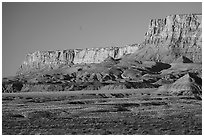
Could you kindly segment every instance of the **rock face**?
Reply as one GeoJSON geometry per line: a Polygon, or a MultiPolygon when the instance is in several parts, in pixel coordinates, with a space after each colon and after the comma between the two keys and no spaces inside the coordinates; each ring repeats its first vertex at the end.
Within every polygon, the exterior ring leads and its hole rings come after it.
{"type": "Polygon", "coordinates": [[[157,60],[170,63],[176,58],[180,56],[184,56],[188,58],[194,62],[202,62],[202,56],[201,58],[202,50],[202,15],[200,14],[183,14],[181,15],[170,15],[163,19],[156,19],[150,20],[149,28],[146,34],[145,33],[145,38],[144,42],[145,46],[139,51],[142,57],[148,54],[148,56],[144,57],[144,59],[149,60],[157,60]]]}
{"type": "Polygon", "coordinates": [[[16,74],[21,74],[40,70],[44,69],[49,70],[49,69],[58,68],[63,65],[85,63],[99,63],[105,60],[109,56],[115,59],[121,58],[124,55],[131,54],[130,58],[133,58],[139,61],[155,61],[167,63],[171,63],[180,57],[184,56],[190,60],[195,63],[201,63],[202,61],[202,14],[183,14],[179,15],[170,15],[163,19],[154,19],[150,20],[149,30],[146,32],[144,42],[140,46],[136,44],[123,47],[94,48],[88,49],[75,49],[51,51],[38,51],[27,55],[25,60],[16,74]]]}
{"type": "Polygon", "coordinates": [[[198,85],[194,79],[188,74],[185,75],[177,80],[172,84],[168,85],[164,85],[158,88],[160,89],[157,90],[164,90],[171,94],[180,95],[195,95],[197,97],[202,96],[201,87],[201,85],[198,85]]]}
{"type": "Polygon", "coordinates": [[[40,70],[45,69],[49,69],[58,68],[61,66],[66,65],[71,63],[75,64],[84,63],[99,63],[103,61],[110,56],[116,59],[120,58],[124,55],[133,53],[138,49],[139,45],[133,44],[135,45],[131,45],[122,47],[115,47],[101,48],[81,49],[58,50],[56,51],[37,51],[33,53],[27,54],[25,60],[17,73],[18,74],[40,70]]]}
{"type": "Polygon", "coordinates": [[[194,63],[192,61],[184,56],[179,57],[177,60],[176,60],[172,63],[194,63]]]}

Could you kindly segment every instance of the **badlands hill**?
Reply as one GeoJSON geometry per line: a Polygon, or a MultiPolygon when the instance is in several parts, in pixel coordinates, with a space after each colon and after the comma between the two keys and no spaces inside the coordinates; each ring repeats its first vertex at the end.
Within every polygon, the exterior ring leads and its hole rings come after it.
{"type": "MultiPolygon", "coordinates": [[[[74,49],[51,51],[35,51],[37,52],[27,54],[25,59],[17,72],[16,76],[8,78],[3,78],[3,92],[18,92],[41,91],[58,91],[81,90],[117,89],[146,88],[156,88],[164,84],[171,84],[186,74],[190,73],[197,78],[201,78],[202,68],[202,14],[182,14],[180,15],[170,15],[163,19],[154,19],[150,20],[149,27],[145,34],[143,43],[139,44],[134,44],[121,47],[94,48],[88,49],[74,49]]],[[[202,83],[195,83],[200,87],[202,83]]]]}

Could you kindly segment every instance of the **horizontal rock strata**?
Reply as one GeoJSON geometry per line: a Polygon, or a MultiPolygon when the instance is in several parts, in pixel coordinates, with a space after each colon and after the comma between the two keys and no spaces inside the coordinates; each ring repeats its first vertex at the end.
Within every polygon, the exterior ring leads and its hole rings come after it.
{"type": "Polygon", "coordinates": [[[152,61],[159,61],[167,63],[171,63],[175,61],[179,57],[183,56],[195,63],[202,63],[202,14],[182,14],[180,15],[170,15],[163,19],[154,19],[150,20],[149,28],[145,35],[144,42],[140,46],[136,44],[123,47],[94,48],[88,49],[74,49],[51,51],[37,51],[33,53],[28,54],[25,60],[16,74],[24,74],[24,73],[36,71],[44,69],[48,70],[51,69],[58,68],[63,65],[85,63],[99,63],[103,61],[110,56],[116,59],[120,58],[124,55],[134,53],[132,57],[139,61],[147,60],[152,61]]]}
{"type": "MultiPolygon", "coordinates": [[[[148,45],[153,45],[152,49],[156,50],[158,51],[154,51],[155,56],[151,57],[156,60],[160,60],[166,62],[170,62],[170,63],[176,58],[179,56],[184,56],[188,58],[194,62],[202,62],[202,15],[200,14],[182,14],[180,15],[170,15],[163,19],[154,19],[150,20],[149,28],[146,34],[145,35],[145,39],[144,41],[145,45],[150,46],[148,45]],[[169,55],[168,57],[166,56],[169,55]]],[[[150,52],[151,55],[151,51],[145,50],[146,54],[150,52]]]]}
{"type": "Polygon", "coordinates": [[[118,47],[99,48],[83,49],[70,49],[66,50],[48,51],[37,51],[33,53],[27,54],[25,60],[21,66],[17,74],[21,74],[23,73],[30,72],[43,69],[51,69],[58,68],[61,66],[66,65],[71,63],[75,64],[84,63],[99,63],[103,61],[110,56],[116,59],[120,58],[124,55],[130,54],[135,52],[138,49],[139,45],[128,45],[130,46],[118,47]]]}

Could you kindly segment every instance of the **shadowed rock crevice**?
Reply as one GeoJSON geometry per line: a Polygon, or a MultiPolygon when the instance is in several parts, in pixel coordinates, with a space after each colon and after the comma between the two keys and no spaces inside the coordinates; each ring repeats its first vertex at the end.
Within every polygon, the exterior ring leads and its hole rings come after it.
{"type": "Polygon", "coordinates": [[[165,69],[167,69],[171,67],[172,66],[166,63],[158,62],[156,62],[156,65],[151,68],[148,68],[148,70],[155,72],[159,72],[165,69]]]}

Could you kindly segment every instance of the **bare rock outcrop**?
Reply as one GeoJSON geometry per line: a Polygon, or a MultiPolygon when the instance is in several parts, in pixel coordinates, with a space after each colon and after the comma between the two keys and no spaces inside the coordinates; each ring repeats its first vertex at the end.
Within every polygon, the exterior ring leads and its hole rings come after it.
{"type": "Polygon", "coordinates": [[[136,51],[135,55],[137,56],[137,59],[144,60],[161,61],[166,63],[170,63],[181,56],[184,56],[197,63],[201,63],[202,61],[202,15],[200,14],[182,14],[178,15],[170,15],[163,19],[156,19],[150,20],[149,28],[145,35],[144,45],[140,50],[136,51]]]}
{"type": "Polygon", "coordinates": [[[139,45],[133,44],[135,45],[131,45],[122,47],[109,47],[105,48],[77,49],[60,50],[54,51],[38,51],[31,53],[27,54],[25,59],[18,71],[17,74],[21,74],[29,72],[34,72],[40,70],[46,69],[46,70],[59,68],[60,66],[72,64],[89,63],[99,63],[103,61],[107,58],[109,57],[113,57],[115,59],[121,58],[124,55],[128,54],[133,53],[138,49],[139,45]]]}
{"type": "Polygon", "coordinates": [[[171,63],[193,63],[191,60],[184,56],[182,56],[180,57],[171,63]]]}
{"type": "Polygon", "coordinates": [[[174,82],[174,83],[161,86],[158,90],[164,91],[170,93],[170,94],[181,95],[194,95],[196,97],[200,97],[200,99],[202,95],[201,86],[202,85],[198,85],[200,84],[196,82],[195,78],[198,78],[194,76],[194,78],[189,74],[185,74],[185,75],[174,82]]]}
{"type": "MultiPolygon", "coordinates": [[[[195,63],[202,63],[202,14],[180,14],[178,15],[170,15],[163,19],[154,19],[150,20],[149,28],[145,35],[144,42],[141,44],[135,44],[122,47],[93,48],[87,49],[74,49],[51,51],[38,51],[31,53],[27,55],[25,60],[22,64],[17,73],[18,74],[23,74],[37,71],[41,70],[45,70],[56,69],[66,65],[69,66],[69,65],[85,63],[99,63],[103,62],[106,58],[111,57],[115,59],[121,58],[125,55],[128,55],[128,59],[132,58],[136,61],[154,61],[158,62],[171,63],[176,60],[180,57],[184,56],[190,60],[195,63]]],[[[127,63],[124,60],[121,64],[127,63]]]]}

